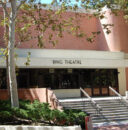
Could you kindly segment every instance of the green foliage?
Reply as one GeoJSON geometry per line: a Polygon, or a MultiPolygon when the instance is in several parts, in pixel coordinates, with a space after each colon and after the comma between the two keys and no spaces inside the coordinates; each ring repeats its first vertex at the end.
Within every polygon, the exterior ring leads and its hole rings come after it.
{"type": "Polygon", "coordinates": [[[7,118],[11,118],[12,117],[12,113],[8,111],[3,111],[1,112],[0,113],[0,118],[7,119],[7,118]]]}
{"type": "Polygon", "coordinates": [[[29,111],[19,108],[12,108],[12,111],[11,111],[13,115],[14,115],[19,118],[27,119],[29,117],[28,112],[29,111]]]}
{"type": "Polygon", "coordinates": [[[27,58],[25,64],[27,66],[31,65],[30,64],[31,59],[30,61],[31,52],[28,52],[27,58]]]}
{"type": "Polygon", "coordinates": [[[53,122],[54,124],[59,125],[66,125],[67,118],[67,114],[64,112],[62,112],[58,110],[52,110],[50,114],[50,118],[53,122]]]}
{"type": "Polygon", "coordinates": [[[11,111],[11,104],[9,100],[4,101],[0,100],[0,112],[3,111],[11,111]]]}
{"type": "Polygon", "coordinates": [[[8,121],[12,121],[12,116],[13,118],[12,112],[3,110],[4,111],[0,111],[0,124],[6,121],[7,122],[8,121]]]}
{"type": "Polygon", "coordinates": [[[76,125],[80,125],[84,126],[84,119],[86,115],[85,113],[80,111],[81,110],[66,110],[62,111],[56,110],[51,110],[49,104],[47,103],[40,103],[40,102],[36,100],[32,103],[30,101],[26,101],[20,100],[20,108],[11,108],[11,106],[10,101],[0,101],[0,124],[2,124],[7,121],[9,122],[13,121],[26,120],[33,122],[38,123],[42,123],[40,122],[46,123],[50,125],[65,126],[76,125]]]}
{"type": "Polygon", "coordinates": [[[2,122],[12,120],[11,117],[12,119],[11,105],[10,101],[6,100],[8,101],[1,101],[0,99],[0,122],[2,122]]]}
{"type": "Polygon", "coordinates": [[[68,125],[81,125],[83,129],[84,128],[86,127],[84,127],[85,123],[85,118],[86,114],[80,110],[76,110],[71,109],[67,110],[64,110],[64,111],[68,116],[67,120],[68,119],[67,121],[68,125]]]}

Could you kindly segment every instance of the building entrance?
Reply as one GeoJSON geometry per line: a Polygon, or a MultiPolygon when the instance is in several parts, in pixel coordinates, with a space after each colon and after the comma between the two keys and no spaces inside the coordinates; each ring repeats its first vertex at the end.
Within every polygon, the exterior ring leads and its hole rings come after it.
{"type": "MultiPolygon", "coordinates": [[[[95,97],[98,96],[108,96],[110,95],[109,90],[109,86],[110,86],[114,87],[118,92],[118,73],[116,69],[54,69],[54,72],[51,73],[52,78],[51,89],[57,89],[61,90],[63,89],[67,89],[68,92],[68,89],[79,89],[81,87],[91,96],[95,97]]],[[[81,92],[81,96],[85,96],[82,94],[81,92]]]]}
{"type": "Polygon", "coordinates": [[[109,86],[107,85],[105,86],[92,86],[92,96],[109,96],[109,86]]]}
{"type": "Polygon", "coordinates": [[[79,88],[79,78],[78,80],[79,75],[76,73],[72,71],[74,70],[70,69],[55,69],[53,74],[52,72],[51,75],[51,80],[52,78],[51,85],[51,89],[74,89],[79,88]]]}
{"type": "MultiPolygon", "coordinates": [[[[109,86],[111,86],[118,91],[118,74],[117,69],[83,69],[81,70],[80,83],[82,85],[80,85],[89,95],[93,97],[100,96],[107,96],[111,95],[109,91],[109,86]]],[[[84,96],[83,94],[82,96],[84,96]]]]}
{"type": "MultiPolygon", "coordinates": [[[[117,69],[70,69],[59,69],[55,68],[57,69],[19,69],[17,79],[19,89],[20,88],[49,88],[53,90],[58,90],[62,92],[60,93],[70,92],[76,92],[77,90],[77,94],[80,93],[79,90],[80,92],[79,88],[81,87],[91,96],[95,96],[93,97],[100,96],[107,96],[111,95],[109,92],[109,86],[111,86],[118,91],[118,74],[117,69]]],[[[0,87],[1,89],[5,89],[6,87],[6,72],[4,68],[3,72],[1,69],[0,78],[2,79],[0,83],[0,87]]],[[[81,94],[81,96],[84,96],[82,93],[81,94]]]]}

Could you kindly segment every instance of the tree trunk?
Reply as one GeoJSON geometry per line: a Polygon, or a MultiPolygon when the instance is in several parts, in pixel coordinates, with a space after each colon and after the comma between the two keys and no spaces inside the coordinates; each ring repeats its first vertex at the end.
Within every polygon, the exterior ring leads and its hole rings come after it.
{"type": "Polygon", "coordinates": [[[6,57],[6,82],[8,94],[9,99],[10,97],[10,93],[9,80],[9,73],[8,68],[9,70],[8,65],[8,54],[6,57]]]}
{"type": "MultiPolygon", "coordinates": [[[[8,21],[6,21],[8,17],[6,12],[5,9],[7,8],[6,3],[4,8],[3,7],[4,17],[4,41],[7,48],[8,46],[8,39],[9,29],[7,23],[6,22],[8,21]]],[[[8,55],[6,54],[5,58],[6,56],[6,83],[8,92],[8,96],[10,99],[10,93],[9,84],[9,80],[8,67],[8,55]]],[[[5,4],[6,2],[6,0],[4,0],[5,4]]],[[[7,51],[8,51],[8,50],[6,47],[7,51]]]]}
{"type": "Polygon", "coordinates": [[[18,93],[17,88],[17,83],[15,69],[15,58],[14,53],[15,37],[15,23],[16,7],[16,0],[11,0],[11,11],[9,25],[9,36],[8,51],[8,65],[9,81],[10,89],[11,103],[12,107],[19,107],[18,93]]]}

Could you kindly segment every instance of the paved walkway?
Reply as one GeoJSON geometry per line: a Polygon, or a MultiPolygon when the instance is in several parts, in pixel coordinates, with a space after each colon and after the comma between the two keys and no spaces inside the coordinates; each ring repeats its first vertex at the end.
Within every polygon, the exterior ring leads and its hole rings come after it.
{"type": "Polygon", "coordinates": [[[94,127],[93,130],[128,130],[128,120],[124,121],[115,122],[105,123],[100,123],[94,126],[92,127],[94,127]]]}
{"type": "Polygon", "coordinates": [[[104,126],[97,128],[92,129],[94,130],[128,130],[128,124],[124,124],[126,125],[122,125],[112,126],[104,126]]]}

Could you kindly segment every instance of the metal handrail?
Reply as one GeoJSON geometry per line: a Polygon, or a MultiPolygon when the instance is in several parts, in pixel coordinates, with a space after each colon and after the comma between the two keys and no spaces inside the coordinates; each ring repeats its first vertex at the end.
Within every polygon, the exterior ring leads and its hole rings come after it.
{"type": "Polygon", "coordinates": [[[111,87],[109,85],[109,89],[113,92],[119,97],[121,97],[119,98],[127,104],[125,105],[128,105],[128,101],[121,96],[118,92],[111,87]]]}
{"type": "Polygon", "coordinates": [[[89,96],[87,92],[86,92],[80,87],[81,92],[83,92],[86,97],[91,101],[95,108],[98,112],[99,113],[102,109],[93,99],[89,96]]]}

